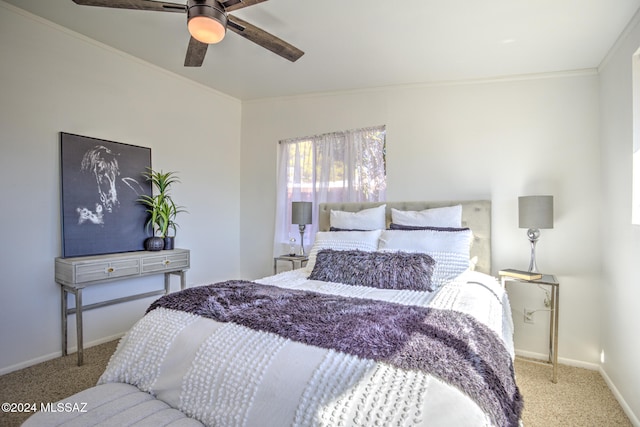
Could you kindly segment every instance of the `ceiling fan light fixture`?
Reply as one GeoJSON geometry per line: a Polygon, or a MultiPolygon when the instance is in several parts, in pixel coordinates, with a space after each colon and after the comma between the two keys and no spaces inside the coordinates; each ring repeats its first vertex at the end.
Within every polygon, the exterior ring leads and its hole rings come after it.
{"type": "Polygon", "coordinates": [[[224,37],[226,32],[227,18],[226,14],[220,3],[214,0],[188,0],[188,29],[192,37],[203,43],[210,44],[214,44],[220,42],[224,37]]]}

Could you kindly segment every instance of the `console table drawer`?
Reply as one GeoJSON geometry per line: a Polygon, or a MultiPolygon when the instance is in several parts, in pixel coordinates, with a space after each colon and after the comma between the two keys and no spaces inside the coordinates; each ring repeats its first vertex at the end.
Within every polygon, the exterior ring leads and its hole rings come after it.
{"type": "Polygon", "coordinates": [[[99,281],[108,281],[113,279],[122,278],[139,275],[141,270],[139,258],[122,258],[120,259],[106,260],[98,262],[90,259],[73,262],[66,262],[60,259],[56,260],[56,266],[55,277],[57,282],[69,285],[79,285],[99,281]]]}
{"type": "Polygon", "coordinates": [[[173,253],[162,255],[145,257],[142,261],[142,273],[181,270],[188,267],[190,263],[189,258],[189,252],[179,252],[177,253],[173,253]]]}
{"type": "Polygon", "coordinates": [[[75,283],[84,283],[99,280],[107,280],[117,278],[122,278],[127,276],[138,275],[140,272],[140,264],[139,259],[128,259],[102,263],[81,264],[75,265],[75,283]]]}

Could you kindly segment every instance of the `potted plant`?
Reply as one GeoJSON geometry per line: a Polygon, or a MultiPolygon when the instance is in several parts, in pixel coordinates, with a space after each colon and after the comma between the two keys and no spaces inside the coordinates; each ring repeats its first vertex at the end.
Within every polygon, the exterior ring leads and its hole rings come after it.
{"type": "Polygon", "coordinates": [[[147,180],[151,182],[154,189],[155,194],[151,196],[147,195],[143,195],[138,198],[138,202],[144,205],[149,216],[145,225],[154,235],[145,241],[145,247],[150,250],[173,249],[176,230],[178,225],[175,221],[177,214],[186,211],[183,207],[175,204],[170,194],[170,189],[173,184],[180,181],[175,172],[171,172],[155,171],[149,168],[143,175],[147,180]],[[172,235],[168,234],[170,230],[174,231],[172,235]]]}

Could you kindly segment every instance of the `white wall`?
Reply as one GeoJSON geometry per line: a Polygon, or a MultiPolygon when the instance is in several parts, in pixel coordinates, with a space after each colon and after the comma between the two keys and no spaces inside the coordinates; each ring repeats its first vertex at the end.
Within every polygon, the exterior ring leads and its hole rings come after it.
{"type": "MultiPolygon", "coordinates": [[[[2,236],[0,263],[2,294],[0,303],[0,374],[60,354],[60,291],[54,280],[54,257],[61,255],[59,187],[59,131],[68,132],[152,148],[152,163],[155,168],[178,171],[182,182],[174,191],[176,201],[191,212],[178,217],[177,246],[192,249],[191,270],[186,274],[189,285],[236,277],[239,273],[240,102],[75,34],[0,2],[0,182],[2,186],[0,217],[2,236]]],[[[151,300],[146,299],[85,312],[85,343],[104,341],[125,331],[141,316],[151,300]]],[[[162,275],[105,285],[85,291],[85,303],[163,287],[162,275]]],[[[75,326],[72,318],[69,329],[71,347],[75,345],[75,326]]]]}
{"type": "MultiPolygon", "coordinates": [[[[284,138],[383,124],[387,125],[388,200],[492,199],[493,203],[493,269],[528,267],[529,255],[526,231],[517,227],[517,196],[532,194],[551,194],[556,197],[555,229],[543,230],[538,249],[538,264],[541,269],[558,275],[561,282],[560,340],[559,355],[563,361],[595,367],[599,356],[599,311],[600,239],[596,230],[600,223],[598,194],[600,181],[598,134],[598,77],[594,71],[507,81],[481,82],[454,85],[397,87],[360,92],[303,96],[291,98],[258,100],[244,103],[242,115],[242,272],[253,278],[271,274],[275,193],[277,141],[284,138]]],[[[519,352],[541,356],[547,349],[548,317],[544,312],[536,313],[536,325],[523,325],[522,309],[543,307],[544,295],[536,287],[510,287],[516,327],[515,342],[519,352]]]]}
{"type": "Polygon", "coordinates": [[[638,306],[640,299],[640,226],[631,225],[631,203],[633,128],[638,125],[640,111],[632,111],[632,56],[640,47],[640,23],[637,15],[626,33],[601,67],[600,89],[601,103],[601,156],[603,176],[602,197],[603,215],[602,219],[603,241],[602,253],[603,265],[603,281],[601,289],[602,331],[601,342],[605,357],[602,368],[612,387],[628,404],[627,410],[635,425],[640,427],[640,369],[637,364],[640,359],[640,344],[638,306]]]}

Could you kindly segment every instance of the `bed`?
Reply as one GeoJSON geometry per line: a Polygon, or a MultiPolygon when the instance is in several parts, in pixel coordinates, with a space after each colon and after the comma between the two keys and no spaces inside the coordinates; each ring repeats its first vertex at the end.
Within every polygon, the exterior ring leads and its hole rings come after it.
{"type": "Polygon", "coordinates": [[[324,204],[319,207],[319,228],[306,267],[253,281],[237,280],[186,289],[160,298],[150,306],[145,316],[124,336],[96,386],[61,401],[70,405],[85,403],[84,411],[38,413],[28,419],[24,426],[89,425],[184,426],[518,426],[523,404],[514,378],[511,310],[505,291],[491,274],[491,205],[489,201],[440,202],[324,204]]]}

